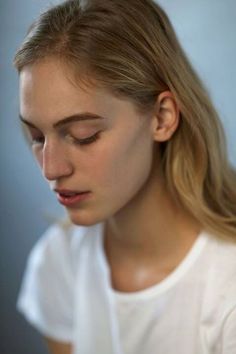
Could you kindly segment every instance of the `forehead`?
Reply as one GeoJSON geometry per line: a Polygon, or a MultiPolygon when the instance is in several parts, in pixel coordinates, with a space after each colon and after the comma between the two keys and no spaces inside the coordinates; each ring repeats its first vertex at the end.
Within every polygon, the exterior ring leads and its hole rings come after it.
{"type": "Polygon", "coordinates": [[[72,71],[58,60],[52,59],[48,59],[25,67],[20,74],[20,114],[27,119],[41,119],[45,117],[52,119],[56,119],[63,116],[69,116],[82,111],[90,112],[104,116],[111,116],[114,114],[121,116],[125,113],[130,114],[136,112],[134,105],[128,100],[118,98],[110,92],[96,84],[95,80],[92,86],[90,80],[87,86],[85,80],[81,83],[75,84],[75,80],[73,81],[72,71]]]}
{"type": "Polygon", "coordinates": [[[61,63],[55,60],[47,60],[25,67],[20,74],[20,104],[22,109],[26,108],[29,110],[50,110],[50,108],[58,110],[69,108],[73,108],[74,105],[79,106],[90,107],[94,106],[99,107],[104,99],[109,97],[111,102],[111,96],[109,93],[94,86],[87,87],[79,85],[75,85],[71,79],[70,71],[61,63]]]}

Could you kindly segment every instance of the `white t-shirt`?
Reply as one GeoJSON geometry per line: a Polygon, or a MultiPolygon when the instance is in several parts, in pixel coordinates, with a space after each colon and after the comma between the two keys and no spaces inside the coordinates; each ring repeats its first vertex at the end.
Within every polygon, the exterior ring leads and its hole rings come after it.
{"type": "Polygon", "coordinates": [[[142,291],[131,293],[120,293],[112,289],[109,269],[103,249],[103,223],[88,227],[73,226],[67,232],[58,226],[52,226],[36,244],[30,255],[17,304],[18,308],[41,333],[60,341],[68,341],[73,343],[73,354],[236,354],[236,244],[221,241],[205,232],[201,233],[187,255],[175,270],[166,278],[156,285],[142,291]]]}

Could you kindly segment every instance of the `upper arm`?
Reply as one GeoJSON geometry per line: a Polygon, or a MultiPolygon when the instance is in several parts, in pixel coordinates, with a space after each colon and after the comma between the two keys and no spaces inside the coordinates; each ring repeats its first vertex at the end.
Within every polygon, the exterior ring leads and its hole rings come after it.
{"type": "MultiPolygon", "coordinates": [[[[40,238],[34,247],[29,256],[23,281],[17,303],[17,308],[36,329],[45,336],[52,338],[58,338],[64,343],[72,341],[73,326],[74,300],[75,282],[75,271],[73,267],[73,253],[71,247],[70,234],[65,234],[57,227],[51,227],[44,236],[40,238]]],[[[58,349],[57,353],[63,353],[58,349]]],[[[64,346],[58,347],[63,349],[64,346]]]]}
{"type": "Polygon", "coordinates": [[[57,341],[56,341],[53,339],[46,337],[45,338],[46,342],[49,349],[50,354],[72,354],[72,347],[71,343],[65,343],[57,341]]]}

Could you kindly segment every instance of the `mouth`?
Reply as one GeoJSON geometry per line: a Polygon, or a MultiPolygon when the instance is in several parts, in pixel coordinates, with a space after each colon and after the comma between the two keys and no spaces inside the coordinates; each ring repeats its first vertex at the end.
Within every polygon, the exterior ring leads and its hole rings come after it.
{"type": "Polygon", "coordinates": [[[80,191],[82,192],[76,191],[62,190],[58,190],[56,189],[55,191],[57,195],[57,200],[58,198],[59,203],[67,207],[70,207],[75,206],[79,203],[83,201],[88,198],[91,194],[91,192],[89,191],[80,191]]]}

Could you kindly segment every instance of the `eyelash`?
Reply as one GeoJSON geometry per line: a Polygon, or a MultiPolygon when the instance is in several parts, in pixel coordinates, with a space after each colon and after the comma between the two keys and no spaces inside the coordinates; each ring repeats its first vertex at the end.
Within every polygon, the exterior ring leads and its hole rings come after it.
{"type": "Polygon", "coordinates": [[[38,144],[43,144],[45,139],[44,138],[43,136],[38,136],[40,137],[31,137],[30,140],[31,145],[38,144]]]}
{"type": "Polygon", "coordinates": [[[87,145],[91,144],[99,139],[100,132],[97,132],[97,133],[87,138],[81,139],[73,138],[74,142],[79,145],[87,145]]]}
{"type": "MultiPolygon", "coordinates": [[[[100,132],[97,132],[97,133],[87,138],[81,139],[76,138],[74,137],[70,137],[72,138],[74,143],[78,145],[87,145],[91,144],[99,139],[100,132]]],[[[43,144],[45,140],[43,136],[38,136],[40,137],[31,137],[31,143],[32,145],[37,144],[43,144]]]]}

